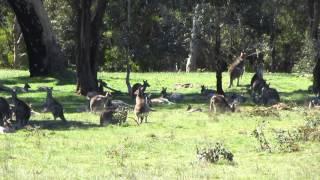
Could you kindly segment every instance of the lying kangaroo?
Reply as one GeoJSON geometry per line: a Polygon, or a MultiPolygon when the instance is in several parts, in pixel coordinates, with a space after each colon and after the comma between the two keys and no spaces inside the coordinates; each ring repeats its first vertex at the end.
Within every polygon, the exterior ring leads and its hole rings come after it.
{"type": "Polygon", "coordinates": [[[165,88],[163,87],[161,92],[161,96],[168,99],[169,101],[174,102],[180,102],[184,99],[184,95],[180,93],[176,93],[168,94],[167,92],[167,88],[165,88]]]}
{"type": "Polygon", "coordinates": [[[212,95],[216,92],[214,90],[210,89],[209,89],[203,85],[201,85],[201,89],[200,94],[204,96],[212,95]]]}
{"type": "Polygon", "coordinates": [[[32,87],[27,83],[26,84],[25,82],[24,87],[20,87],[16,86],[12,88],[16,90],[16,92],[21,92],[25,93],[30,91],[28,90],[32,87]]]}
{"type": "Polygon", "coordinates": [[[58,119],[56,118],[58,117],[64,122],[66,122],[66,120],[64,116],[63,107],[57,100],[53,98],[52,93],[52,89],[54,88],[47,88],[47,95],[46,100],[44,106],[44,111],[47,111],[52,112],[53,116],[54,116],[54,120],[58,119]]]}
{"type": "Polygon", "coordinates": [[[262,88],[262,94],[261,92],[260,102],[261,102],[265,105],[273,105],[279,102],[280,101],[280,97],[278,91],[276,89],[272,88],[268,87],[270,86],[266,86],[262,88]]]}
{"type": "Polygon", "coordinates": [[[16,117],[16,121],[20,127],[23,127],[28,124],[31,114],[31,108],[24,102],[17,97],[16,91],[14,88],[12,91],[12,98],[13,104],[14,106],[13,111],[16,117]]]}
{"type": "Polygon", "coordinates": [[[233,80],[237,79],[237,86],[239,86],[239,82],[240,76],[241,78],[244,72],[245,68],[244,60],[246,55],[244,52],[241,52],[240,56],[236,59],[236,61],[231,64],[229,69],[230,77],[230,82],[229,87],[230,89],[233,84],[233,80]]]}
{"type": "Polygon", "coordinates": [[[139,88],[138,91],[138,93],[136,97],[136,103],[134,109],[134,114],[136,115],[137,119],[137,124],[141,124],[143,121],[144,119],[147,124],[147,119],[150,109],[148,102],[148,98],[143,92],[141,88],[139,88]]]}
{"type": "Polygon", "coordinates": [[[132,87],[131,93],[131,97],[134,98],[137,94],[138,89],[143,88],[141,89],[143,93],[144,93],[147,87],[150,87],[150,84],[146,81],[148,80],[143,80],[143,84],[139,83],[134,84],[132,87]]]}
{"type": "Polygon", "coordinates": [[[9,119],[11,119],[11,112],[9,104],[5,98],[0,97],[0,126],[4,126],[5,122],[9,119]]]}
{"type": "Polygon", "coordinates": [[[210,111],[214,111],[215,113],[219,112],[223,113],[224,112],[234,112],[235,110],[235,104],[229,105],[225,97],[221,95],[215,95],[211,98],[210,102],[210,106],[209,107],[210,111]]]}
{"type": "Polygon", "coordinates": [[[106,109],[106,107],[111,106],[111,101],[112,97],[111,93],[107,92],[105,96],[101,95],[97,95],[91,98],[90,101],[90,110],[91,112],[95,112],[102,111],[106,109]]]}

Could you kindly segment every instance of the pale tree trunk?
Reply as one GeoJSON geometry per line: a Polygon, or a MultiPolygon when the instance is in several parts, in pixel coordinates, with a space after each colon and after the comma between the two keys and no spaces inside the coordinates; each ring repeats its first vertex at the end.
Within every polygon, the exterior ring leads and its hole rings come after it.
{"type": "Polygon", "coordinates": [[[45,76],[49,74],[59,72],[65,70],[65,64],[66,60],[62,53],[61,49],[57,43],[56,38],[54,34],[46,11],[45,10],[41,0],[21,0],[17,1],[12,0],[8,1],[15,14],[19,23],[24,39],[26,47],[29,60],[29,66],[30,76],[45,76]]]}
{"type": "Polygon", "coordinates": [[[189,55],[187,59],[186,68],[186,72],[188,72],[195,71],[197,67],[196,66],[197,62],[197,58],[199,58],[200,51],[199,47],[200,31],[200,21],[199,19],[201,8],[200,4],[197,3],[195,9],[195,11],[193,17],[193,21],[191,37],[190,44],[190,51],[189,55]]]}
{"type": "Polygon", "coordinates": [[[106,0],[80,0],[78,10],[78,42],[76,62],[77,80],[77,93],[84,95],[91,91],[97,91],[98,88],[97,83],[97,72],[98,68],[97,61],[99,50],[102,22],[104,14],[106,7],[106,0]],[[93,4],[96,4],[95,8],[92,8],[93,4]]]}
{"type": "Polygon", "coordinates": [[[27,67],[28,65],[28,58],[26,50],[26,45],[25,47],[24,39],[22,34],[21,29],[18,22],[16,18],[15,17],[15,22],[13,28],[13,34],[14,48],[13,46],[14,56],[13,63],[15,68],[27,67]]]}

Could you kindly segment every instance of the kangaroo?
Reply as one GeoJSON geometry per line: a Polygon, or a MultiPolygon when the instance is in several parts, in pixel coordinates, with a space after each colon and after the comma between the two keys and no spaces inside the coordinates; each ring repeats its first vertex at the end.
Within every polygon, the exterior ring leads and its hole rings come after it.
{"type": "Polygon", "coordinates": [[[168,99],[169,101],[174,102],[180,102],[184,99],[184,95],[180,93],[176,93],[168,94],[167,92],[167,88],[165,88],[163,87],[161,92],[161,96],[168,99]]]}
{"type": "Polygon", "coordinates": [[[23,88],[22,86],[22,88],[17,86],[13,87],[14,90],[15,88],[16,92],[21,92],[25,93],[30,91],[28,90],[32,87],[27,83],[25,83],[23,88]]]}
{"type": "Polygon", "coordinates": [[[200,108],[192,108],[191,104],[190,106],[189,104],[187,107],[187,112],[189,113],[198,112],[202,112],[202,109],[200,108]]]}
{"type": "Polygon", "coordinates": [[[233,80],[237,79],[237,86],[239,86],[239,82],[240,76],[241,78],[244,72],[245,68],[244,60],[246,55],[244,52],[241,52],[240,56],[230,65],[229,71],[230,75],[230,80],[229,87],[230,89],[233,84],[233,80]]]}
{"type": "Polygon", "coordinates": [[[13,104],[14,106],[13,111],[16,117],[16,121],[20,127],[25,127],[23,126],[27,125],[31,115],[31,108],[24,102],[17,97],[16,91],[14,88],[12,91],[12,98],[13,104]]]}
{"type": "Polygon", "coordinates": [[[53,88],[47,88],[47,95],[46,100],[44,106],[44,111],[48,111],[52,113],[55,121],[58,117],[64,122],[66,122],[66,120],[64,116],[63,107],[57,100],[53,98],[52,93],[53,88]]]}
{"type": "Polygon", "coordinates": [[[137,119],[137,121],[136,121],[138,125],[142,123],[144,119],[147,124],[147,119],[150,109],[148,102],[148,98],[143,92],[141,88],[139,88],[138,91],[138,93],[136,97],[136,103],[134,109],[134,114],[136,115],[137,119]]]}
{"type": "Polygon", "coordinates": [[[141,88],[142,88],[142,92],[144,93],[147,87],[150,87],[150,84],[146,81],[148,80],[143,80],[143,84],[139,83],[134,84],[132,87],[131,93],[131,97],[134,98],[137,94],[137,90],[141,88]]]}
{"type": "Polygon", "coordinates": [[[0,97],[0,126],[4,126],[5,122],[9,119],[11,119],[11,112],[9,104],[5,98],[0,97]]]}
{"type": "Polygon", "coordinates": [[[107,94],[105,96],[101,95],[97,95],[91,98],[90,101],[90,105],[89,105],[91,113],[92,112],[96,112],[105,110],[106,107],[111,106],[111,100],[112,96],[111,93],[107,92],[107,94]]]}
{"type": "Polygon", "coordinates": [[[209,89],[203,85],[201,85],[201,89],[200,94],[204,96],[207,96],[211,94],[213,95],[215,92],[214,90],[210,89],[209,89]]]}
{"type": "Polygon", "coordinates": [[[278,91],[276,89],[272,88],[271,88],[268,86],[264,86],[262,89],[261,98],[260,96],[260,101],[265,105],[273,105],[279,102],[280,101],[280,97],[278,91]]]}
{"type": "Polygon", "coordinates": [[[215,95],[211,98],[210,102],[210,106],[209,107],[210,111],[214,111],[215,113],[220,112],[222,113],[227,112],[235,112],[235,104],[229,105],[227,101],[224,96],[220,95],[215,95]]]}

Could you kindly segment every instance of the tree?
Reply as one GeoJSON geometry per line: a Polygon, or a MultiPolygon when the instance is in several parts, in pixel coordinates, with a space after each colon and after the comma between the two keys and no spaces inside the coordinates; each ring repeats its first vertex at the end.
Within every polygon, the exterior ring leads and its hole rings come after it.
{"type": "Polygon", "coordinates": [[[8,2],[15,14],[21,28],[24,39],[26,46],[29,59],[29,69],[31,77],[36,76],[45,76],[49,74],[65,70],[65,59],[57,42],[50,23],[47,13],[44,8],[41,0],[25,0],[13,1],[9,0],[8,2]]]}
{"type": "Polygon", "coordinates": [[[77,92],[84,95],[91,91],[96,91],[98,87],[97,84],[97,71],[98,69],[97,60],[99,49],[102,25],[103,25],[103,18],[106,7],[107,0],[80,0],[79,4],[74,0],[74,5],[78,10],[78,42],[76,63],[77,79],[77,92]]]}
{"type": "Polygon", "coordinates": [[[192,28],[190,44],[190,51],[189,56],[187,60],[186,68],[186,72],[188,72],[195,71],[197,67],[196,68],[197,62],[198,57],[199,59],[200,48],[199,44],[200,38],[200,21],[199,19],[201,7],[199,3],[197,3],[195,7],[192,24],[192,28]]]}
{"type": "Polygon", "coordinates": [[[316,93],[319,97],[320,93],[320,41],[319,34],[320,11],[320,0],[308,0],[309,14],[309,24],[310,38],[312,39],[314,48],[314,59],[316,63],[316,64],[313,71],[313,78],[314,76],[313,85],[314,93],[316,93]]]}

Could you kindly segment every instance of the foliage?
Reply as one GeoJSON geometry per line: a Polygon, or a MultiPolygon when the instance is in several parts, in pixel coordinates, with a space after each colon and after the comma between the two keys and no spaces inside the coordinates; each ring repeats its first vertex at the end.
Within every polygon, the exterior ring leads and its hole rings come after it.
{"type": "Polygon", "coordinates": [[[233,161],[233,159],[234,155],[228,150],[224,147],[224,145],[220,143],[216,143],[213,147],[209,147],[200,149],[200,151],[197,147],[197,158],[201,161],[206,161],[212,163],[216,163],[222,158],[231,162],[233,161]]]}

